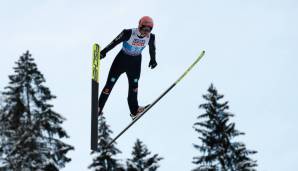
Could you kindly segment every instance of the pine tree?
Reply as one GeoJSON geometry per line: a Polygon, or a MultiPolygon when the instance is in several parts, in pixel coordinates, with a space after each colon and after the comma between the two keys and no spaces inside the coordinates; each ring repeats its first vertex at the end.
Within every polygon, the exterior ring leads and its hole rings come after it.
{"type": "Polygon", "coordinates": [[[194,147],[200,151],[200,157],[193,157],[193,163],[198,165],[193,171],[256,171],[255,167],[257,166],[256,161],[249,158],[249,155],[257,152],[255,151],[247,150],[244,143],[239,142],[235,142],[235,138],[241,135],[245,134],[235,129],[235,123],[230,123],[228,119],[234,116],[234,115],[226,111],[229,109],[228,102],[226,101],[222,103],[220,101],[224,96],[219,94],[212,83],[208,90],[208,94],[202,96],[208,102],[198,106],[206,111],[206,112],[198,116],[199,121],[194,124],[194,130],[200,134],[199,138],[201,141],[201,145],[194,145],[194,147]]]}
{"type": "Polygon", "coordinates": [[[128,171],[153,171],[157,170],[158,167],[159,169],[159,161],[163,159],[163,158],[158,156],[158,154],[154,154],[153,156],[149,157],[148,155],[152,154],[151,153],[143,143],[143,142],[138,139],[137,140],[133,148],[132,154],[132,158],[127,160],[127,165],[128,171]]]}
{"type": "MultiPolygon", "coordinates": [[[[3,169],[1,170],[5,170],[4,161],[4,156],[3,151],[4,149],[2,145],[1,146],[2,142],[2,138],[1,137],[4,137],[1,135],[1,131],[0,130],[0,170],[3,169]]],[[[3,106],[3,100],[2,93],[0,90],[0,116],[4,115],[3,114],[3,110],[2,112],[3,106]]],[[[0,128],[1,129],[1,125],[0,128]]]]}
{"type": "Polygon", "coordinates": [[[101,116],[98,117],[98,126],[99,124],[98,133],[98,152],[93,151],[91,154],[95,155],[95,159],[94,157],[93,162],[88,168],[90,169],[94,169],[96,171],[115,171],[124,170],[119,162],[115,157],[118,154],[122,152],[114,146],[115,143],[107,147],[108,143],[113,139],[109,135],[113,133],[110,129],[106,122],[105,117],[101,115],[101,116]]]}
{"type": "Polygon", "coordinates": [[[66,156],[69,150],[74,150],[72,146],[65,143],[60,139],[69,137],[66,132],[61,126],[65,119],[58,113],[53,110],[53,106],[49,102],[56,98],[44,84],[46,79],[38,69],[29,51],[22,55],[16,63],[16,67],[14,67],[14,74],[9,76],[10,81],[3,94],[4,101],[0,116],[0,128],[1,144],[3,152],[5,166],[9,171],[38,170],[45,170],[45,168],[51,165],[57,169],[66,166],[64,165],[72,160],[66,156]]]}
{"type": "Polygon", "coordinates": [[[256,151],[251,150],[247,150],[245,146],[245,144],[238,142],[234,142],[236,143],[233,143],[235,158],[234,157],[235,163],[235,170],[244,171],[256,171],[257,163],[256,161],[251,159],[249,156],[249,155],[257,153],[256,151]]]}

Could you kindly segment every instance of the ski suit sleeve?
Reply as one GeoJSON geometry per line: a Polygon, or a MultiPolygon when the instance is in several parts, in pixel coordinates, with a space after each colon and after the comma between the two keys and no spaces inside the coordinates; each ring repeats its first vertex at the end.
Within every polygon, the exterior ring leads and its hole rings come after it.
{"type": "Polygon", "coordinates": [[[149,43],[149,52],[151,60],[155,60],[156,54],[155,38],[155,35],[153,34],[151,34],[150,39],[148,45],[149,43]]]}
{"type": "Polygon", "coordinates": [[[132,32],[131,29],[124,29],[116,38],[101,51],[101,53],[104,53],[105,54],[115,47],[115,46],[124,41],[128,40],[130,37],[132,32]]]}

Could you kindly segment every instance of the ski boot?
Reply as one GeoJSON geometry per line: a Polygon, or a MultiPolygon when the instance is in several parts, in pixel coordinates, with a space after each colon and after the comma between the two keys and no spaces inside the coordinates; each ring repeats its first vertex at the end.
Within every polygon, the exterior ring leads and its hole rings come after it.
{"type": "Polygon", "coordinates": [[[142,107],[144,106],[139,106],[139,107],[135,113],[133,114],[131,113],[130,115],[133,121],[135,119],[147,109],[150,105],[145,105],[147,106],[142,107]]]}

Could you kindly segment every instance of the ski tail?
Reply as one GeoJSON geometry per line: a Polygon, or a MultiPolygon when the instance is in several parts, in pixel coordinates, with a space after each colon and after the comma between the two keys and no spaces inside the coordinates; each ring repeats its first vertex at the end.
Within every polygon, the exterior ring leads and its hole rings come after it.
{"type": "Polygon", "coordinates": [[[91,97],[91,150],[97,151],[98,147],[98,95],[99,77],[100,57],[100,47],[96,42],[93,46],[92,53],[92,78],[91,97]]]}

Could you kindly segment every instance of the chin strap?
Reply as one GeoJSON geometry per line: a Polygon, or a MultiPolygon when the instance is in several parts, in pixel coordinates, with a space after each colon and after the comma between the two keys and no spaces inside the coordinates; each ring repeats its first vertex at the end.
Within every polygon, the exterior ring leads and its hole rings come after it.
{"type": "Polygon", "coordinates": [[[142,36],[142,35],[138,27],[137,34],[137,35],[139,38],[143,38],[147,36],[147,35],[142,36]]]}

